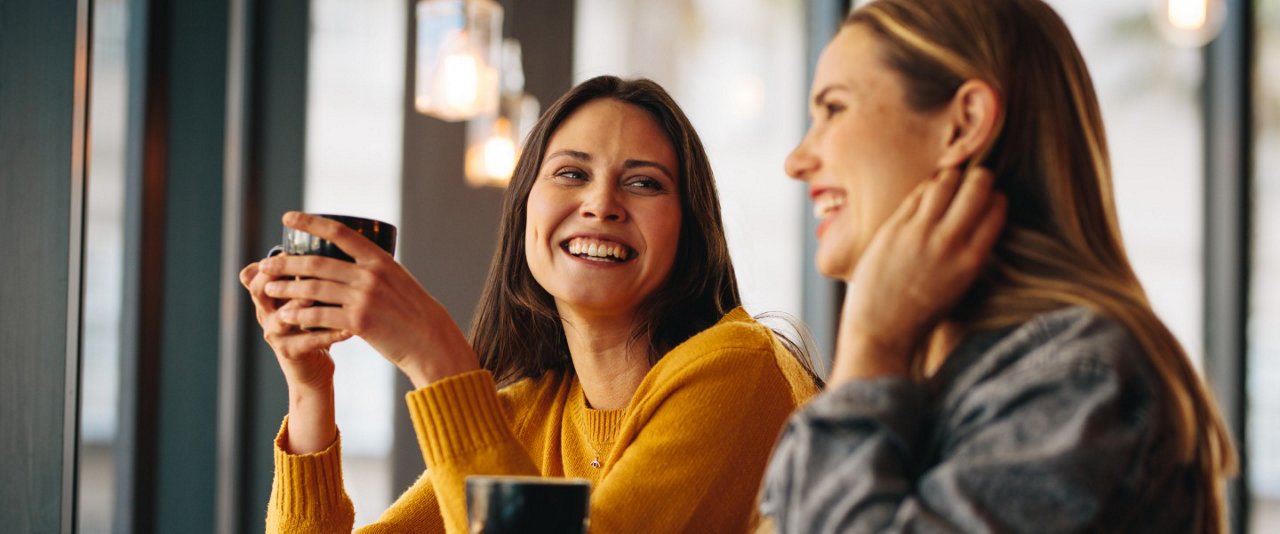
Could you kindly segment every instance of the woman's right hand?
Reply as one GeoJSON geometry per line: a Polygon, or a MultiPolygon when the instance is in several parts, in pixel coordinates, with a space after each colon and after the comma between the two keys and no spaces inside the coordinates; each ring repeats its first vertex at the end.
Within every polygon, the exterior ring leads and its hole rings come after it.
{"type": "Polygon", "coordinates": [[[283,321],[279,316],[279,311],[308,306],[312,303],[296,300],[279,300],[265,294],[265,285],[277,278],[260,271],[256,261],[245,267],[240,273],[240,281],[248,291],[254,304],[256,317],[262,329],[264,339],[272,347],[289,389],[288,453],[303,454],[324,450],[333,442],[337,434],[333,402],[333,385],[334,363],[329,353],[330,346],[353,336],[350,332],[339,330],[325,330],[305,331],[283,321]]]}
{"type": "Polygon", "coordinates": [[[338,330],[326,330],[304,331],[281,320],[279,314],[281,310],[304,307],[311,304],[295,300],[279,300],[265,294],[265,285],[277,278],[259,270],[256,262],[245,267],[240,273],[240,281],[250,294],[255,307],[256,317],[262,329],[264,338],[273,350],[290,387],[322,388],[331,385],[334,365],[327,351],[331,345],[352,337],[350,332],[338,330]]]}
{"type": "Polygon", "coordinates": [[[986,265],[1005,221],[1006,200],[1003,194],[993,188],[994,178],[988,170],[977,168],[962,175],[959,169],[945,169],[920,185],[879,229],[855,267],[843,308],[839,329],[836,356],[828,387],[834,387],[850,379],[908,375],[911,357],[928,334],[967,292],[986,265]]]}

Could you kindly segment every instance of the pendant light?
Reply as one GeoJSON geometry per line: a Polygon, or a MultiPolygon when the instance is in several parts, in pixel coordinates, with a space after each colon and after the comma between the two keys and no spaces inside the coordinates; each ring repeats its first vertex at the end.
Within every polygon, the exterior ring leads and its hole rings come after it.
{"type": "Polygon", "coordinates": [[[1226,17],[1226,9],[1225,0],[1156,0],[1152,15],[1156,25],[1167,40],[1174,45],[1186,47],[1201,47],[1213,40],[1220,32],[1226,17]]]}
{"type": "Polygon", "coordinates": [[[419,112],[447,121],[459,121],[495,112],[498,106],[499,88],[499,64],[501,56],[502,7],[492,0],[418,0],[416,7],[417,22],[415,80],[415,107],[419,112]]]}
{"type": "Polygon", "coordinates": [[[523,141],[538,118],[540,107],[536,98],[524,92],[524,78],[520,46],[517,40],[508,38],[503,43],[499,105],[494,113],[480,116],[468,121],[465,166],[466,181],[473,186],[486,186],[505,187],[510,181],[521,150],[523,141]]]}

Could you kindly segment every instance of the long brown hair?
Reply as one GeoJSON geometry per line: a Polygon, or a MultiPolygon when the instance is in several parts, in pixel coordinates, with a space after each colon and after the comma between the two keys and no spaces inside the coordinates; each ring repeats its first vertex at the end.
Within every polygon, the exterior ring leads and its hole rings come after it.
{"type": "Polygon", "coordinates": [[[530,132],[505,196],[498,243],[469,338],[484,368],[492,372],[500,386],[528,377],[538,377],[549,370],[570,368],[563,326],[552,297],[534,279],[528,267],[524,245],[527,202],[552,135],[564,120],[589,101],[608,98],[631,104],[648,112],[667,134],[678,159],[678,183],[682,220],[675,262],[668,279],[639,306],[639,317],[630,341],[647,340],[650,364],[681,342],[716,323],[724,314],[741,304],[737,284],[726,241],[714,177],[702,144],[693,126],[672,98],[658,84],[646,79],[624,80],[611,76],[600,76],[579,84],[550,106],[530,132]]]}
{"type": "Polygon", "coordinates": [[[992,264],[950,317],[967,330],[1000,328],[1022,323],[1037,314],[1067,306],[1084,306],[1121,323],[1135,336],[1162,382],[1160,394],[1170,408],[1164,414],[1174,440],[1172,452],[1178,461],[1192,466],[1204,491],[1199,531],[1218,531],[1225,528],[1224,479],[1238,468],[1231,438],[1210,394],[1179,343],[1154,313],[1124,251],[1115,210],[1109,153],[1093,84],[1079,50],[1061,18],[1040,0],[877,0],[859,8],[845,22],[870,29],[881,46],[882,60],[903,78],[907,105],[920,112],[944,107],[967,79],[979,79],[991,85],[1003,98],[1002,124],[986,150],[969,162],[989,169],[996,175],[996,187],[1009,197],[1006,229],[995,247],[992,264]]]}

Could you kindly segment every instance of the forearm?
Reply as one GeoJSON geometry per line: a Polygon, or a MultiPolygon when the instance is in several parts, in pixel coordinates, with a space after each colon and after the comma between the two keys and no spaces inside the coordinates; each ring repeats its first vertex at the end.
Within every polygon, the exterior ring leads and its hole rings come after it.
{"type": "Polygon", "coordinates": [[[761,508],[763,513],[774,519],[780,532],[817,532],[876,531],[890,524],[900,504],[910,493],[913,481],[910,467],[923,410],[924,393],[921,387],[903,379],[862,380],[829,390],[791,418],[775,451],[768,469],[761,508]]]}

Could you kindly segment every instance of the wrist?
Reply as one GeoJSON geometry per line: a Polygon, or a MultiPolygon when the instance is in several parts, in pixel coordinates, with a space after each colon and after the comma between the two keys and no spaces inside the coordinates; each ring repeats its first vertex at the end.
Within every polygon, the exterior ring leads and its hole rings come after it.
{"type": "Polygon", "coordinates": [[[478,363],[473,360],[467,363],[456,361],[448,362],[434,361],[429,358],[415,358],[399,366],[400,371],[407,377],[416,389],[421,389],[441,380],[475,370],[479,369],[478,363]]]}
{"type": "Polygon", "coordinates": [[[323,451],[333,443],[337,435],[333,389],[306,387],[296,388],[291,385],[289,392],[289,420],[287,428],[287,451],[294,454],[307,454],[323,451]]]}
{"type": "Polygon", "coordinates": [[[828,388],[834,388],[851,380],[889,377],[909,377],[914,347],[903,344],[887,344],[873,336],[853,334],[841,335],[837,343],[837,353],[831,374],[828,380],[828,388]]]}

